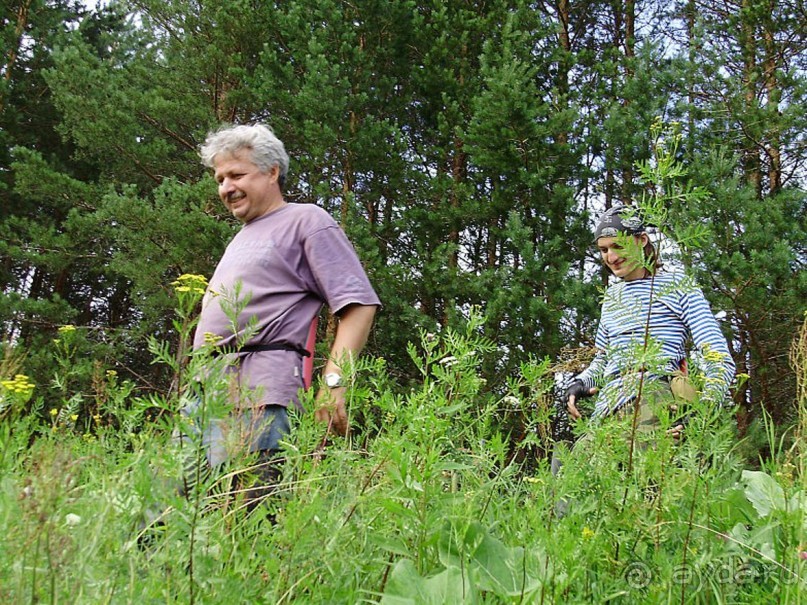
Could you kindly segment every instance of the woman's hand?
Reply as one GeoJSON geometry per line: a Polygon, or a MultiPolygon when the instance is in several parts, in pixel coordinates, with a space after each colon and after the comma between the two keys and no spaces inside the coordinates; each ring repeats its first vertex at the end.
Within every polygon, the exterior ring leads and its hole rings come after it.
{"type": "Polygon", "coordinates": [[[579,420],[582,416],[575,404],[581,398],[586,398],[595,394],[599,389],[595,387],[588,389],[581,380],[574,380],[566,390],[564,397],[567,403],[567,410],[570,416],[575,420],[579,420]]]}

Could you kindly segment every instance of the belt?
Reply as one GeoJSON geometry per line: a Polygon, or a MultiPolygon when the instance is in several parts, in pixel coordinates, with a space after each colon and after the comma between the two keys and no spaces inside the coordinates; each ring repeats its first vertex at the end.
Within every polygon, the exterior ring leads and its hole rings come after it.
{"type": "Polygon", "coordinates": [[[257,352],[282,350],[293,351],[304,357],[310,357],[311,353],[306,349],[290,344],[281,343],[279,344],[267,344],[245,345],[237,349],[228,350],[226,347],[218,348],[213,354],[214,356],[228,354],[245,354],[257,352]]]}

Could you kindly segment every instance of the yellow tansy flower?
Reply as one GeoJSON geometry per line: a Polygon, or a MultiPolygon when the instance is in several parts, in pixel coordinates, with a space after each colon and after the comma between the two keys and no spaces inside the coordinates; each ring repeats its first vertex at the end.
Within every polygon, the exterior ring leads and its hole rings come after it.
{"type": "Polygon", "coordinates": [[[208,284],[206,277],[202,275],[194,274],[183,274],[170,284],[174,286],[176,291],[183,292],[193,291],[196,293],[201,293],[203,294],[208,284]]]}
{"type": "Polygon", "coordinates": [[[210,345],[216,344],[221,338],[220,336],[211,332],[204,332],[204,343],[210,345]]]}

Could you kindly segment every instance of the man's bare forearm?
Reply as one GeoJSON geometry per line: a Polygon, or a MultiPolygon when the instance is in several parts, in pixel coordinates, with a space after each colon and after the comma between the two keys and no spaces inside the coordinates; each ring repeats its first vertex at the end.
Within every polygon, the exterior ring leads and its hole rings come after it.
{"type": "Polygon", "coordinates": [[[342,374],[340,364],[346,361],[355,359],[362,351],[367,341],[377,309],[376,305],[364,305],[354,304],[343,310],[340,316],[333,345],[322,374],[327,374],[332,372],[342,374]]]}

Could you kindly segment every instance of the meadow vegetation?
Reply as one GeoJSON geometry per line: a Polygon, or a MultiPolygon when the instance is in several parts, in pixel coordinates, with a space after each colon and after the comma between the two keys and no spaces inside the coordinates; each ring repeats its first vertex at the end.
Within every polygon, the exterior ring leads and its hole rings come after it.
{"type": "MultiPolygon", "coordinates": [[[[6,356],[2,388],[0,433],[0,599],[5,602],[391,603],[643,603],[801,602],[807,580],[804,431],[807,420],[807,322],[794,343],[791,356],[800,383],[799,434],[788,448],[771,431],[771,456],[757,465],[742,458],[729,410],[700,410],[680,445],[665,439],[626,462],[629,443],[611,424],[592,428],[596,447],[586,460],[569,460],[560,476],[553,479],[542,452],[548,450],[553,379],[549,360],[532,360],[498,397],[484,391],[480,360],[496,347],[482,335],[484,318],[472,313],[463,331],[421,334],[408,350],[422,377],[407,390],[394,385],[384,359],[368,357],[352,368],[349,406],[354,431],[348,440],[329,438],[310,413],[296,416],[294,436],[285,443],[286,468],[279,492],[250,514],[231,490],[234,471],[249,469],[253,461],[243,455],[230,468],[199,479],[185,498],[178,495],[184,459],[199,452],[199,443],[171,438],[175,430],[191,433],[177,409],[199,386],[188,377],[209,360],[209,351],[178,357],[156,340],[150,346],[157,362],[169,365],[182,379],[174,393],[141,397],[131,382],[75,354],[81,350],[82,331],[65,326],[51,348],[63,368],[50,385],[33,385],[17,371],[21,360],[6,356]],[[71,372],[92,372],[93,392],[71,393],[71,372]],[[44,410],[44,391],[61,393],[59,406],[44,410]],[[572,502],[568,514],[559,520],[553,511],[559,498],[572,502]]],[[[191,330],[185,311],[198,293],[179,290],[178,328],[191,330]]],[[[209,396],[210,414],[222,402],[209,396]]]]}

